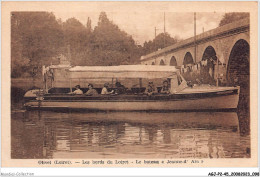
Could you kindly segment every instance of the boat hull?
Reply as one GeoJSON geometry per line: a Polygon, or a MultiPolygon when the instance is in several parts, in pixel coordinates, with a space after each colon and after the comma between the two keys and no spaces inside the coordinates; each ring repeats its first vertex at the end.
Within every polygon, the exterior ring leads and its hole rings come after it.
{"type": "Polygon", "coordinates": [[[227,90],[219,92],[203,93],[191,94],[175,94],[168,96],[157,96],[152,97],[144,96],[137,96],[139,95],[133,97],[129,96],[126,97],[122,96],[112,96],[89,98],[91,97],[50,97],[44,97],[44,99],[40,101],[35,99],[29,100],[25,103],[25,108],[48,109],[83,109],[94,110],[117,111],[147,111],[151,110],[160,111],[165,111],[169,110],[176,111],[213,110],[236,109],[238,104],[239,98],[239,89],[234,89],[232,90],[227,90]]]}

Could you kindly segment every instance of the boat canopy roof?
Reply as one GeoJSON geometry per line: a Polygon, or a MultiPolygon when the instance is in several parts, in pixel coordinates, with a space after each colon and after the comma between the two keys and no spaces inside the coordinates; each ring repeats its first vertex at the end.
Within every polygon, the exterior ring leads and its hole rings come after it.
{"type": "Polygon", "coordinates": [[[118,66],[76,66],[69,69],[71,79],[88,78],[146,78],[150,79],[155,78],[171,78],[176,75],[178,70],[173,66],[147,65],[120,65],[118,66]]]}

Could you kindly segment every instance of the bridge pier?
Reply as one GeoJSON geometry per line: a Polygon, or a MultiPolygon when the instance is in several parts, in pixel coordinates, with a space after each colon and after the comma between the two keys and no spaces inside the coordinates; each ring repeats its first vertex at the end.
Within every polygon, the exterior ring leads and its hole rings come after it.
{"type": "Polygon", "coordinates": [[[246,109],[248,110],[249,109],[250,87],[250,69],[249,60],[250,62],[249,53],[249,45],[246,40],[240,39],[242,40],[237,41],[232,49],[229,59],[229,62],[227,68],[227,79],[229,84],[232,85],[239,85],[240,87],[240,102],[239,104],[240,108],[246,109]],[[240,103],[244,102],[243,103],[243,104],[240,103]]]}

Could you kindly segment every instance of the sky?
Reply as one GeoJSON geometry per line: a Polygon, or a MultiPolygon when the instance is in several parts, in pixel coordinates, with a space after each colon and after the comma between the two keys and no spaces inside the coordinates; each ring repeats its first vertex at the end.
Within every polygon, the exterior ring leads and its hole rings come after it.
{"type": "MultiPolygon", "coordinates": [[[[143,11],[133,11],[135,10],[128,11],[124,11],[120,10],[118,11],[105,11],[108,17],[114,24],[118,25],[121,30],[123,30],[133,37],[136,42],[141,45],[146,41],[153,40],[155,36],[155,27],[158,29],[156,34],[162,33],[164,28],[164,11],[151,11],[147,12],[143,11]]],[[[165,12],[165,22],[166,32],[170,34],[173,37],[177,36],[182,39],[186,39],[194,35],[194,12],[171,12],[167,11],[169,12],[165,12]]],[[[206,31],[216,28],[224,14],[223,12],[219,13],[213,12],[196,12],[196,28],[197,34],[203,33],[203,27],[205,32],[206,31]]],[[[73,17],[77,19],[84,25],[86,25],[88,16],[91,20],[93,29],[97,24],[99,15],[101,11],[89,12],[72,11],[68,12],[64,11],[57,11],[52,13],[54,13],[57,19],[61,19],[63,21],[73,17]]]]}

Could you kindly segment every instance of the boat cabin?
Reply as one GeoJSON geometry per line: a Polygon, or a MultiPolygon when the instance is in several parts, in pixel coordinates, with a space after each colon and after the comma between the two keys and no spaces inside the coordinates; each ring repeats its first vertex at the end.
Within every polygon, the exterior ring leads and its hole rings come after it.
{"type": "Polygon", "coordinates": [[[173,66],[157,66],[153,65],[148,67],[144,65],[130,65],[108,66],[77,66],[73,67],[66,65],[53,65],[46,68],[44,66],[43,72],[44,78],[46,78],[45,74],[50,76],[49,79],[44,79],[45,83],[44,83],[46,92],[50,94],[63,94],[73,92],[75,89],[75,85],[79,85],[82,87],[80,88],[85,94],[88,90],[88,84],[90,83],[94,85],[94,89],[100,94],[105,82],[106,83],[109,83],[108,91],[116,90],[116,83],[119,83],[123,85],[125,89],[125,94],[140,94],[145,93],[148,83],[152,81],[156,89],[156,93],[160,94],[163,83],[167,79],[169,86],[171,94],[176,92],[181,80],[185,80],[178,74],[178,70],[173,66]]]}

